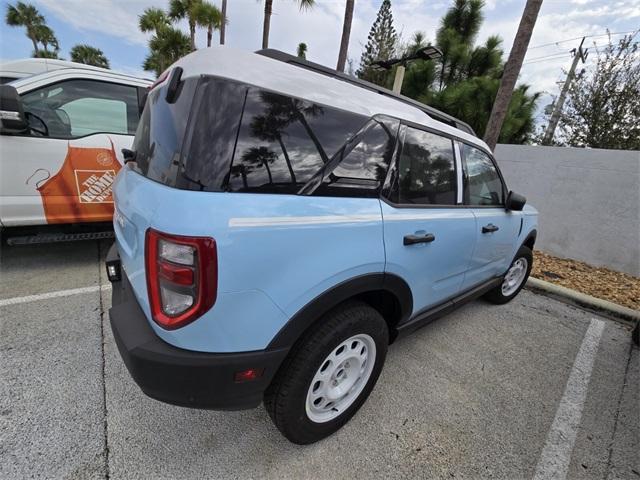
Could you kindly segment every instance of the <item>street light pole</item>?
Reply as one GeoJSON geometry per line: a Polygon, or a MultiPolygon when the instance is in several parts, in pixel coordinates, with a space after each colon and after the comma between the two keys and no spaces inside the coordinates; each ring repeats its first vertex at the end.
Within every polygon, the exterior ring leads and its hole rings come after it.
{"type": "Polygon", "coordinates": [[[392,89],[394,93],[400,94],[403,82],[405,72],[405,68],[404,65],[398,65],[396,69],[394,81],[392,89]]]}
{"type": "Polygon", "coordinates": [[[418,50],[412,54],[400,59],[379,60],[371,64],[372,67],[378,70],[389,70],[395,66],[396,66],[395,76],[392,91],[397,94],[400,94],[406,68],[405,65],[412,60],[423,60],[425,61],[434,60],[442,57],[442,53],[436,46],[428,46],[418,50]]]}

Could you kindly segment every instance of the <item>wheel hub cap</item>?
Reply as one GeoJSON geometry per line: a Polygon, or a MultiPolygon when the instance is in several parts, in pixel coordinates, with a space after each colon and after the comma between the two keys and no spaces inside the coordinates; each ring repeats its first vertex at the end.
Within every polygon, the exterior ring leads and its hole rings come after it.
{"type": "Polygon", "coordinates": [[[335,419],[349,407],[361,393],[368,381],[375,363],[376,350],[375,343],[370,335],[360,334],[351,337],[341,343],[323,360],[315,374],[309,387],[306,402],[306,413],[313,422],[322,423],[335,419]]]}
{"type": "Polygon", "coordinates": [[[504,278],[501,288],[503,295],[508,297],[514,293],[520,286],[525,278],[528,266],[527,258],[520,257],[511,266],[504,278]]]}

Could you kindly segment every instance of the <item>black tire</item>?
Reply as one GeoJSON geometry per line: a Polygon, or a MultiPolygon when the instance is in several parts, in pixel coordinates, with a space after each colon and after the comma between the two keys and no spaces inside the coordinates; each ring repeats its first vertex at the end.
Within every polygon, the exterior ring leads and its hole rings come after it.
{"type": "Polygon", "coordinates": [[[517,296],[520,291],[525,285],[530,274],[533,262],[533,255],[531,249],[523,245],[521,246],[509,267],[510,268],[518,259],[523,258],[527,261],[527,267],[526,274],[523,280],[515,291],[508,295],[504,295],[502,289],[502,284],[485,294],[485,298],[491,302],[497,304],[504,304],[510,301],[517,296]]]}
{"type": "Polygon", "coordinates": [[[294,346],[265,393],[264,398],[265,408],[276,426],[287,439],[296,444],[310,444],[329,436],[345,425],[364,403],[375,385],[385,361],[389,337],[388,329],[385,321],[378,311],[363,302],[349,301],[337,307],[323,316],[320,322],[315,326],[294,346]],[[334,419],[321,423],[313,422],[307,414],[306,408],[307,394],[314,376],[329,354],[344,341],[355,335],[366,334],[373,339],[376,349],[376,357],[369,379],[353,403],[334,419]]]}

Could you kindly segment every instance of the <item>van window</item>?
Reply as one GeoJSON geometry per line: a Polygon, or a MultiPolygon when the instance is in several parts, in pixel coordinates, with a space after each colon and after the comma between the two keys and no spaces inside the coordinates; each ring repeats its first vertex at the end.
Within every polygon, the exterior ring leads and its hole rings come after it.
{"type": "Polygon", "coordinates": [[[38,128],[43,131],[42,123],[46,126],[49,137],[71,139],[97,133],[133,134],[139,122],[137,87],[90,80],[68,80],[43,87],[22,95],[24,110],[35,115],[38,128]]]}
{"type": "Polygon", "coordinates": [[[167,84],[154,89],[149,93],[132,148],[136,153],[136,167],[139,172],[151,179],[171,186],[175,184],[184,134],[188,119],[197,79],[188,79],[181,83],[174,103],[169,104],[165,101],[167,84]]]}
{"type": "Polygon", "coordinates": [[[329,160],[366,122],[366,118],[360,115],[314,104],[310,102],[251,87],[248,91],[227,187],[227,191],[242,192],[295,193],[316,173],[326,164],[329,160]]]}
{"type": "Polygon", "coordinates": [[[392,193],[392,200],[401,204],[432,205],[456,205],[456,180],[453,144],[451,139],[425,131],[407,127],[405,131],[404,139],[398,163],[398,180],[392,193]]]}
{"type": "Polygon", "coordinates": [[[376,197],[386,177],[389,165],[394,152],[396,136],[399,126],[399,121],[390,117],[376,116],[352,139],[353,145],[346,144],[344,156],[315,192],[316,195],[325,196],[376,197]]]}
{"type": "Polygon", "coordinates": [[[485,152],[463,143],[463,167],[465,180],[464,199],[466,205],[483,206],[500,206],[504,205],[504,194],[502,181],[496,167],[490,157],[485,152]]]}

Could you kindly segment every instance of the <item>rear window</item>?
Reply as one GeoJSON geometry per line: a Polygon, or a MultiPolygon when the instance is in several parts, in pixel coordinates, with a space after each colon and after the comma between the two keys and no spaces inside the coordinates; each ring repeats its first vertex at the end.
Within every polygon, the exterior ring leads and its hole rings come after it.
{"type": "Polygon", "coordinates": [[[192,78],[181,82],[174,104],[165,101],[167,84],[150,92],[136,132],[133,149],[136,153],[137,170],[150,179],[173,186],[175,182],[180,158],[180,153],[194,93],[198,78],[192,78]]]}

